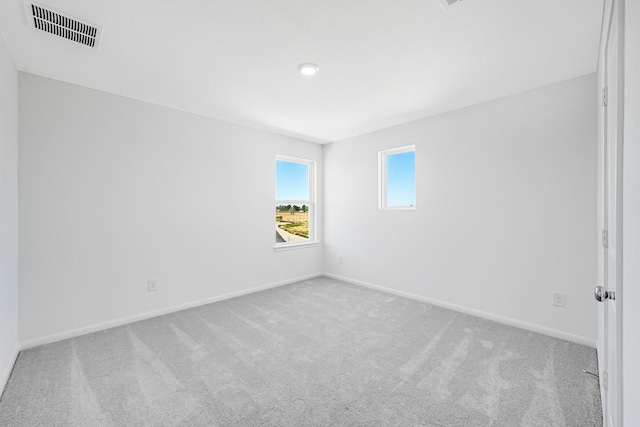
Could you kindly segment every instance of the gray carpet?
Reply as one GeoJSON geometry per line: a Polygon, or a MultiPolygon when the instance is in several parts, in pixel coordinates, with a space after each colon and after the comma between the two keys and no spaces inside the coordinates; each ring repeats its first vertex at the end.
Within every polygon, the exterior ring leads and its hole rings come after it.
{"type": "Polygon", "coordinates": [[[322,277],[24,351],[20,355],[0,404],[0,426],[470,426],[602,426],[597,379],[582,373],[582,369],[597,371],[594,349],[322,277]]]}

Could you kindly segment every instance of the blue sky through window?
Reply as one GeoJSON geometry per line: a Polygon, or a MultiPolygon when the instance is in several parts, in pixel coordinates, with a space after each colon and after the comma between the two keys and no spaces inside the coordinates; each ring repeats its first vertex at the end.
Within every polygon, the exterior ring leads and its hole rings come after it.
{"type": "Polygon", "coordinates": [[[402,207],[411,206],[415,206],[415,151],[402,153],[387,155],[387,206],[402,207]]]}
{"type": "Polygon", "coordinates": [[[276,160],[276,200],[309,200],[309,166],[305,164],[291,162],[280,160],[276,160]]]}

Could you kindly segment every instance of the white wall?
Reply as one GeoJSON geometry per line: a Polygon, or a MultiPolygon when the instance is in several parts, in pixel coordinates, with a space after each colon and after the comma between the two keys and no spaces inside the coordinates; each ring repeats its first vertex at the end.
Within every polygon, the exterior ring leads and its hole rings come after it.
{"type": "Polygon", "coordinates": [[[12,368],[18,349],[18,289],[17,285],[18,267],[18,199],[17,195],[18,185],[17,159],[18,147],[18,81],[17,72],[3,37],[0,32],[0,396],[12,368]]]}
{"type": "Polygon", "coordinates": [[[596,177],[597,133],[596,78],[594,74],[325,146],[325,271],[332,274],[418,296],[512,320],[521,326],[529,326],[570,339],[595,346],[596,332],[596,305],[591,293],[596,280],[596,177]],[[416,144],[417,182],[417,209],[413,211],[380,211],[377,207],[377,154],[380,149],[416,144]],[[567,308],[552,307],[551,302],[552,290],[567,293],[567,308]],[[344,264],[337,264],[338,255],[344,255],[344,264]]]}
{"type": "Polygon", "coordinates": [[[317,160],[322,172],[322,146],[153,105],[20,72],[20,149],[19,153],[20,229],[20,338],[27,346],[71,335],[69,331],[80,328],[95,329],[95,325],[195,301],[315,274],[321,271],[321,247],[274,253],[275,155],[280,154],[317,160]],[[158,279],[158,292],[147,293],[147,279],[158,279]]]}
{"type": "Polygon", "coordinates": [[[623,309],[623,414],[625,426],[640,426],[640,365],[640,299],[640,3],[636,1],[626,1],[625,34],[625,107],[623,182],[623,293],[622,297],[623,309]]]}

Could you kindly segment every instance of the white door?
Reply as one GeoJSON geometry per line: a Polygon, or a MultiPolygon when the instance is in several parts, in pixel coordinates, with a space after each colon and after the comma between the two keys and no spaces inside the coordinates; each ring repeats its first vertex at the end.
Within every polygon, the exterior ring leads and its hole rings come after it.
{"type": "Polygon", "coordinates": [[[620,29],[618,0],[607,2],[610,7],[605,9],[603,72],[604,79],[602,125],[602,161],[600,171],[601,198],[600,203],[601,209],[602,244],[600,249],[599,278],[602,282],[596,290],[596,298],[604,304],[603,327],[604,336],[603,343],[600,373],[601,388],[603,393],[604,424],[608,427],[621,427],[621,340],[619,300],[621,296],[622,244],[621,238],[622,194],[621,184],[622,180],[622,120],[619,71],[620,55],[619,43],[620,29]]]}

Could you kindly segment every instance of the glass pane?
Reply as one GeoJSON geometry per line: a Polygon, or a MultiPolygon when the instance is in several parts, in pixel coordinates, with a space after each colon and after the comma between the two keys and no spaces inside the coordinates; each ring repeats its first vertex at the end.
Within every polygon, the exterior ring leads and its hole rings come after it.
{"type": "Polygon", "coordinates": [[[276,205],[276,212],[275,216],[276,226],[276,243],[284,243],[309,242],[309,205],[288,205],[276,205]]]}
{"type": "Polygon", "coordinates": [[[309,166],[306,164],[277,160],[276,163],[276,200],[310,200],[309,189],[309,166]]]}
{"type": "Polygon", "coordinates": [[[415,151],[387,155],[387,206],[394,207],[404,207],[415,206],[415,151]]]}

